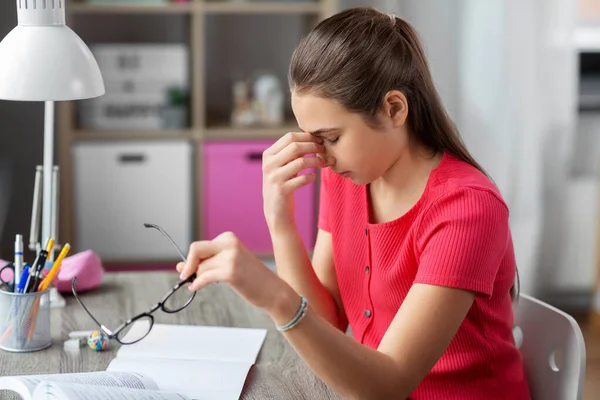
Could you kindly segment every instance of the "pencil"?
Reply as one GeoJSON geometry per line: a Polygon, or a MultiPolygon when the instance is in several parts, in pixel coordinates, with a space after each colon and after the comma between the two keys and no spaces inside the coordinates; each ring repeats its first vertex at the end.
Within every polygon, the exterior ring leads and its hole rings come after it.
{"type": "Polygon", "coordinates": [[[51,283],[54,278],[60,270],[63,259],[65,258],[71,247],[69,243],[66,243],[62,249],[54,264],[50,271],[40,284],[38,288],[39,292],[46,290],[51,283]]]}
{"type": "Polygon", "coordinates": [[[40,302],[40,298],[39,296],[35,298],[35,299],[29,314],[28,318],[23,325],[25,327],[28,322],[29,324],[29,329],[27,337],[27,342],[28,342],[32,339],[34,332],[38,315],[40,302]]]}
{"type": "Polygon", "coordinates": [[[46,250],[48,253],[46,260],[47,261],[51,260],[50,259],[51,253],[52,255],[51,250],[53,249],[54,243],[54,239],[50,238],[47,243],[46,250]]]}
{"type": "MultiPolygon", "coordinates": [[[[38,287],[38,291],[41,292],[45,291],[51,283],[60,268],[62,262],[64,258],[65,258],[71,247],[69,243],[66,243],[63,247],[59,255],[55,261],[53,266],[51,270],[38,287]]],[[[32,307],[30,314],[30,321],[31,321],[27,338],[28,341],[30,341],[33,335],[35,328],[39,309],[40,297],[36,297],[35,301],[32,307]]]]}

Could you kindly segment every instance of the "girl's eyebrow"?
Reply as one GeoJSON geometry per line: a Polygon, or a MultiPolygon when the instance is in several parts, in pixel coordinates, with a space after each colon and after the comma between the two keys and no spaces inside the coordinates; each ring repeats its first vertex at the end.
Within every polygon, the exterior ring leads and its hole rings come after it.
{"type": "MultiPolygon", "coordinates": [[[[309,133],[314,136],[318,136],[322,134],[327,133],[341,129],[339,128],[320,128],[320,129],[310,132],[309,133]]],[[[300,129],[305,132],[301,127],[300,129]]]]}

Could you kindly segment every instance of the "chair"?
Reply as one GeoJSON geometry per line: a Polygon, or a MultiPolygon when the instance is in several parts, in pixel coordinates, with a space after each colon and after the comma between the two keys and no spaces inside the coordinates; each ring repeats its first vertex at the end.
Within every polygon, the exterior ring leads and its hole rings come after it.
{"type": "Polygon", "coordinates": [[[562,311],[530,296],[521,293],[515,311],[515,327],[513,331],[516,344],[522,355],[526,374],[528,379],[533,400],[577,400],[582,398],[586,361],[586,353],[585,344],[580,327],[573,317],[562,311]]]}

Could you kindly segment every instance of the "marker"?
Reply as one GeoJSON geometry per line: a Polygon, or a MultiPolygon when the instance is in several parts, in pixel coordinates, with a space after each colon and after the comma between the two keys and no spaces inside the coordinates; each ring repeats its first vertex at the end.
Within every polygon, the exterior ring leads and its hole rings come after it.
{"type": "MultiPolygon", "coordinates": [[[[23,270],[23,239],[22,235],[18,234],[16,235],[15,244],[14,269],[14,278],[15,284],[21,275],[23,270]]],[[[14,290],[18,294],[18,288],[16,284],[14,290]]]]}

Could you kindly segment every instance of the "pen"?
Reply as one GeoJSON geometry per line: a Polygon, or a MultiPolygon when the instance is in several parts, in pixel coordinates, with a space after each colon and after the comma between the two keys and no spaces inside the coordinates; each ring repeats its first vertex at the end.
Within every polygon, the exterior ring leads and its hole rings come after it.
{"type": "Polygon", "coordinates": [[[24,293],[24,288],[25,290],[27,279],[28,281],[30,266],[28,265],[27,264],[24,268],[18,284],[17,287],[17,292],[20,293],[24,293]]]}
{"type": "Polygon", "coordinates": [[[15,286],[14,291],[18,294],[17,284],[16,286],[17,280],[21,275],[23,268],[23,239],[22,235],[18,234],[17,233],[15,241],[15,246],[14,269],[14,278],[15,286]]]}
{"type": "Polygon", "coordinates": [[[46,290],[60,269],[63,260],[66,256],[70,249],[70,244],[66,243],[63,247],[56,260],[51,270],[40,284],[38,288],[39,292],[46,290]]]}
{"type": "Polygon", "coordinates": [[[43,272],[46,266],[46,262],[50,256],[49,252],[55,241],[51,238],[49,238],[46,245],[46,248],[40,251],[36,260],[34,263],[34,267],[35,271],[33,278],[33,285],[30,289],[29,287],[26,288],[32,292],[35,292],[37,289],[40,281],[43,277],[43,272]]]}
{"type": "Polygon", "coordinates": [[[47,256],[46,250],[40,250],[38,255],[30,269],[29,276],[24,293],[35,292],[38,286],[41,275],[45,264],[45,260],[47,256]]]}

